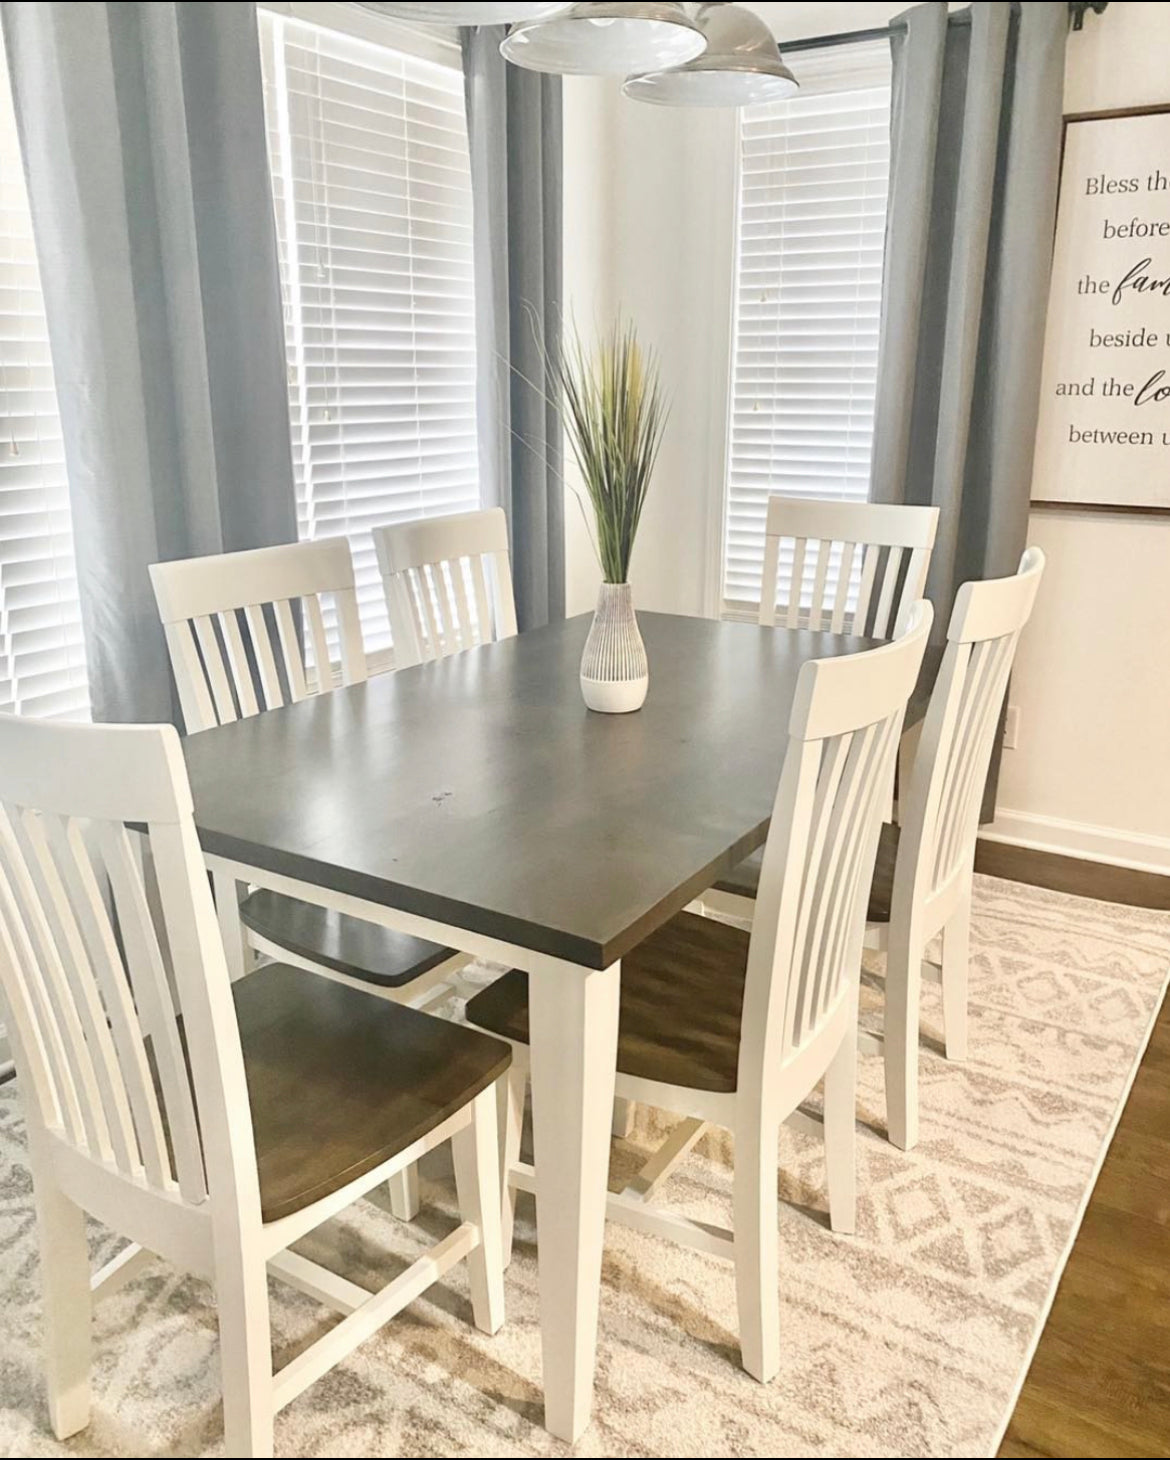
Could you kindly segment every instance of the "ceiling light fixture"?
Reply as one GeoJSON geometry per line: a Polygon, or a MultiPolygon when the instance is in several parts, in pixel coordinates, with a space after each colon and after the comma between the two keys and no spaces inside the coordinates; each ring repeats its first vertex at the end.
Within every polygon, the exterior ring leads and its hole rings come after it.
{"type": "Polygon", "coordinates": [[[463,25],[469,26],[503,24],[544,18],[569,8],[570,0],[555,0],[549,3],[511,3],[507,0],[502,0],[498,3],[459,3],[459,0],[429,3],[409,3],[405,0],[400,3],[381,3],[369,7],[396,18],[432,24],[463,25]]]}
{"type": "Polygon", "coordinates": [[[626,75],[677,66],[701,54],[707,43],[703,32],[690,17],[682,4],[646,0],[642,3],[578,3],[559,14],[514,25],[499,47],[506,60],[527,69],[569,75],[596,74],[626,75]]]}
{"type": "Polygon", "coordinates": [[[784,63],[772,33],[765,20],[738,4],[702,4],[695,21],[708,40],[705,52],[684,64],[629,76],[622,89],[631,99],[660,105],[734,107],[776,100],[790,95],[798,89],[798,82],[784,63]]]}

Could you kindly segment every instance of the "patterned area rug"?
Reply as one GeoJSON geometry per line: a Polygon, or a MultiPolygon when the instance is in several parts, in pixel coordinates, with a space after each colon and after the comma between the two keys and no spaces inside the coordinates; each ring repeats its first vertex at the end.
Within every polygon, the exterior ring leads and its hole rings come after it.
{"type": "MultiPolygon", "coordinates": [[[[1011,1407],[1085,1200],[1161,998],[1170,964],[1170,917],[979,878],[972,941],[971,1060],[949,1066],[938,1051],[939,1009],[929,990],[923,1016],[922,1140],[915,1152],[903,1155],[885,1142],[880,1060],[862,1061],[859,1228],[855,1238],[834,1238],[824,1223],[823,1164],[817,1142],[783,1134],[782,1280],[783,1366],[775,1383],[760,1387],[738,1368],[733,1278],[728,1265],[624,1228],[609,1227],[605,1262],[594,1422],[574,1452],[581,1455],[971,1455],[991,1453],[1011,1407]]],[[[99,1308],[95,1321],[94,1414],[89,1430],[62,1446],[49,1434],[40,1384],[38,1263],[18,1089],[0,1088],[0,1451],[9,1455],[222,1454],[215,1313],[208,1285],[158,1263],[99,1308]]],[[[559,1455],[571,1453],[541,1428],[533,1204],[520,1198],[517,1253],[507,1281],[508,1324],[494,1340],[473,1329],[462,1267],[290,1406],[277,1420],[277,1455],[559,1455]]],[[[304,1251],[373,1286],[453,1225],[448,1174],[438,1160],[423,1173],[424,1212],[414,1227],[398,1225],[379,1201],[366,1202],[317,1233],[304,1251]]],[[[691,1214],[729,1223],[729,1143],[709,1134],[664,1191],[665,1199],[691,1214]]],[[[282,1364],[330,1321],[308,1299],[273,1285],[274,1350],[282,1364]]],[[[613,1183],[620,1186],[660,1132],[644,1114],[632,1141],[614,1143],[613,1183]]],[[[119,1242],[94,1227],[94,1261],[105,1261],[119,1242]]]]}

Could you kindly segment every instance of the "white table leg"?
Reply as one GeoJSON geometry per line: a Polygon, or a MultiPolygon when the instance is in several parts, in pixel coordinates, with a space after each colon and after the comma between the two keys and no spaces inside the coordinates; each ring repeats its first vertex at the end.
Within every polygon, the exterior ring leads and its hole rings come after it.
{"type": "Polygon", "coordinates": [[[563,964],[545,967],[535,958],[529,964],[530,1038],[539,1285],[546,1426],[554,1436],[573,1444],[590,1422],[616,1065],[620,963],[603,970],[568,972],[563,964]]]}
{"type": "Polygon", "coordinates": [[[413,1221],[418,1215],[420,1208],[420,1199],[417,1164],[407,1167],[388,1179],[387,1186],[392,1214],[401,1221],[413,1221]]]}
{"type": "Polygon", "coordinates": [[[239,913],[239,884],[228,872],[214,871],[213,884],[217,916],[223,942],[229,975],[233,982],[247,973],[250,964],[244,938],[244,932],[239,913]]]}

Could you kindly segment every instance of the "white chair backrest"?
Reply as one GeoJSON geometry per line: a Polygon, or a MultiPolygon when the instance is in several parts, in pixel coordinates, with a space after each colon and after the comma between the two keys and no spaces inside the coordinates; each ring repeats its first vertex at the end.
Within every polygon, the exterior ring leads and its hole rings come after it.
{"type": "Polygon", "coordinates": [[[92,1181],[121,1184],[173,1204],[198,1206],[218,1189],[258,1193],[243,1064],[226,962],[193,820],[190,793],[177,732],[170,726],[77,726],[0,717],[0,981],[34,1141],[56,1137],[81,1159],[92,1181]],[[127,826],[145,827],[156,879],[149,893],[142,873],[139,842],[127,826]]]}
{"type": "Polygon", "coordinates": [[[367,674],[349,542],[342,537],[151,565],[150,571],[188,733],[202,730],[292,702],[336,685],[336,671],[328,648],[323,599],[332,598],[340,645],[342,684],[365,681],[367,674]],[[297,625],[297,605],[303,621],[297,625]]]}
{"type": "Polygon", "coordinates": [[[913,604],[922,598],[939,516],[937,508],[794,498],[772,495],[768,502],[759,622],[770,627],[779,620],[786,628],[807,628],[887,639],[904,632],[913,604]],[[777,604],[781,558],[785,543],[792,545],[791,586],[786,603],[777,604]]]}
{"type": "Polygon", "coordinates": [[[396,667],[405,667],[514,635],[517,631],[505,514],[495,508],[375,528],[372,534],[386,594],[393,635],[396,667]]]}
{"type": "Polygon", "coordinates": [[[739,1090],[759,1088],[766,1101],[770,1090],[779,1089],[786,1069],[810,1054],[819,1034],[856,998],[868,895],[906,705],[917,681],[933,615],[930,603],[918,602],[902,635],[892,643],[863,653],[810,662],[802,668],[789,724],[789,742],[764,853],[749,950],[740,1053],[739,1090]]]}
{"type": "Polygon", "coordinates": [[[903,818],[894,888],[894,904],[943,892],[957,875],[968,876],[973,866],[980,808],[1008,681],[1021,633],[1031,614],[1046,561],[1038,547],[1025,551],[1015,577],[964,584],[958,591],[948,630],[947,645],[928,709],[910,780],[906,813],[903,818]]]}

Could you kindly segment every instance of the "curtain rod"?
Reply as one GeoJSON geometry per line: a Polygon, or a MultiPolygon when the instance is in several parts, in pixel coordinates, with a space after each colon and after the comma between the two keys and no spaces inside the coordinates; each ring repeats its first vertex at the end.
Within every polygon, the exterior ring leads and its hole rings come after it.
{"type": "Polygon", "coordinates": [[[885,39],[892,34],[894,27],[886,26],[800,39],[778,44],[781,54],[786,56],[796,52],[885,39]]]}
{"type": "MultiPolygon", "coordinates": [[[[898,26],[892,24],[884,26],[793,40],[779,43],[779,48],[783,56],[804,51],[886,39],[897,29],[905,29],[904,23],[898,26]]],[[[1090,10],[1099,15],[1106,9],[1109,0],[1070,0],[1069,8],[1073,31],[1080,31],[1083,27],[1086,12],[1090,10]]],[[[969,20],[969,12],[959,12],[950,18],[960,23],[969,20]]]]}

